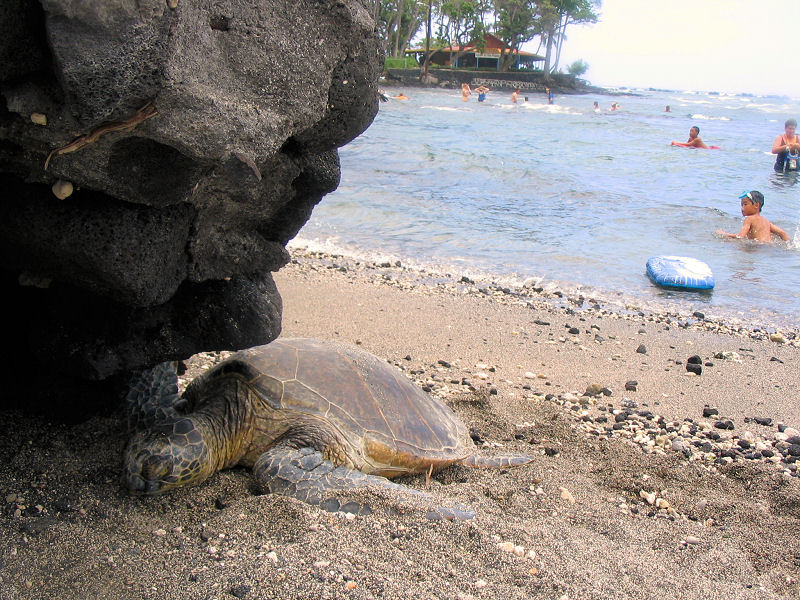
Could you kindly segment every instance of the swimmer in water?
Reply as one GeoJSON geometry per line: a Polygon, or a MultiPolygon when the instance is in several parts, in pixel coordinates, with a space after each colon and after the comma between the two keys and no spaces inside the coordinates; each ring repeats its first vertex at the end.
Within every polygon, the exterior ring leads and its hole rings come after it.
{"type": "Polygon", "coordinates": [[[475,89],[475,90],[478,94],[478,102],[484,102],[486,98],[486,95],[490,90],[491,89],[483,85],[476,88],[475,89]]]}
{"type": "Polygon", "coordinates": [[[472,91],[468,83],[462,83],[461,88],[462,100],[463,102],[467,102],[470,95],[471,95],[472,91]]]}
{"type": "Polygon", "coordinates": [[[516,104],[518,100],[518,96],[521,89],[517,88],[512,92],[511,99],[512,103],[516,104]]]}
{"type": "Polygon", "coordinates": [[[397,96],[394,97],[395,99],[400,100],[408,100],[409,98],[402,93],[404,92],[399,92],[397,96]]]}
{"type": "Polygon", "coordinates": [[[682,143],[674,141],[671,142],[671,145],[676,146],[690,147],[707,149],[709,148],[702,140],[699,136],[699,129],[696,125],[690,128],[689,134],[689,138],[686,143],[682,143]]]}
{"type": "Polygon", "coordinates": [[[740,196],[741,204],[741,213],[745,218],[741,230],[737,233],[730,233],[717,229],[716,234],[731,238],[756,240],[762,242],[772,242],[774,234],[784,241],[789,241],[789,236],[785,231],[760,215],[764,202],[764,195],[758,191],[754,191],[745,192],[740,196]]]}
{"type": "Polygon", "coordinates": [[[777,173],[784,171],[787,157],[790,153],[797,154],[800,150],[800,136],[796,135],[797,121],[794,119],[788,119],[785,123],[785,132],[777,137],[773,144],[772,153],[777,155],[774,169],[777,173]]]}
{"type": "Polygon", "coordinates": [[[599,113],[601,111],[598,101],[594,101],[593,105],[593,109],[595,113],[599,113]]]}

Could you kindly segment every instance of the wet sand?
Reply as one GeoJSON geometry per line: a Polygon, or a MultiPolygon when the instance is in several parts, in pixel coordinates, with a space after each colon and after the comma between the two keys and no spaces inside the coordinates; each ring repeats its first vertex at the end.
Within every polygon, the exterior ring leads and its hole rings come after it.
{"type": "MultiPolygon", "coordinates": [[[[800,375],[796,369],[800,340],[795,331],[754,331],[688,314],[614,313],[589,299],[552,295],[412,272],[395,265],[377,265],[295,251],[295,261],[275,276],[284,301],[283,336],[328,338],[356,344],[402,368],[413,379],[449,404],[469,427],[483,454],[523,452],[536,457],[530,465],[502,471],[452,467],[430,477],[406,477],[400,482],[429,493],[443,505],[460,503],[476,511],[474,520],[426,520],[424,507],[397,506],[389,496],[362,492],[347,498],[372,507],[370,516],[330,513],[288,498],[257,494],[246,468],[222,472],[204,484],[158,498],[131,498],[119,487],[120,458],[127,436],[119,413],[70,425],[4,412],[0,445],[0,538],[0,598],[399,598],[403,599],[504,598],[590,599],[615,598],[796,598],[800,596],[800,480],[789,457],[795,428],[800,428],[800,375]],[[688,373],[686,362],[700,356],[701,375],[688,373]]],[[[212,352],[191,359],[187,379],[220,357],[212,352]]]]}

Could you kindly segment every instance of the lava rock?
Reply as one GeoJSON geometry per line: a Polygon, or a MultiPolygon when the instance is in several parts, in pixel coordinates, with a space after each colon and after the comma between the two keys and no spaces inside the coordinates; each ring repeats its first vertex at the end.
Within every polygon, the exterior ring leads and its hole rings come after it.
{"type": "Polygon", "coordinates": [[[289,261],[285,245],[307,221],[314,206],[338,185],[340,171],[337,150],[364,130],[377,113],[377,79],[383,67],[373,26],[359,0],[341,0],[334,6],[278,0],[231,0],[224,6],[236,19],[221,18],[214,3],[181,2],[176,11],[166,2],[133,3],[110,0],[50,0],[0,12],[2,107],[0,114],[0,183],[5,193],[0,208],[0,291],[15,321],[5,329],[0,365],[5,380],[38,381],[3,395],[3,405],[36,395],[54,405],[85,403],[92,397],[115,403],[119,384],[131,372],[167,360],[184,359],[200,351],[243,348],[272,341],[280,331],[281,299],[270,275],[289,261]],[[56,179],[71,183],[74,191],[65,201],[54,198],[51,188],[56,179]],[[70,152],[61,152],[78,134],[94,140],[70,152]],[[30,122],[33,112],[47,115],[47,127],[30,122]],[[127,125],[102,136],[108,122],[127,125]]]}
{"type": "Polygon", "coordinates": [[[690,363],[687,362],[686,367],[686,371],[700,375],[702,374],[702,364],[690,363]]]}

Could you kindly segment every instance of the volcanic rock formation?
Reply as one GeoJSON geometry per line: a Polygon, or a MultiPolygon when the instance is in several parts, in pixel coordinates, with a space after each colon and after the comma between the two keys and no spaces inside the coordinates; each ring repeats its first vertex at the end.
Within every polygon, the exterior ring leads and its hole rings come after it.
{"type": "Polygon", "coordinates": [[[0,8],[0,281],[7,325],[0,364],[5,380],[19,385],[4,388],[0,405],[27,403],[31,395],[74,398],[76,382],[121,380],[129,371],[211,349],[236,349],[270,341],[280,332],[281,302],[270,273],[287,263],[286,244],[306,222],[315,203],[339,184],[337,149],[363,131],[375,116],[380,58],[372,20],[361,0],[5,0],[0,8]]]}

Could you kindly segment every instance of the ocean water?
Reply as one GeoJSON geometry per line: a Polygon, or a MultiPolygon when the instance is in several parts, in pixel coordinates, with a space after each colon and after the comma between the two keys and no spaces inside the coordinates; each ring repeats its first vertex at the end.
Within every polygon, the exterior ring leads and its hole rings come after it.
{"type": "Polygon", "coordinates": [[[771,145],[788,117],[800,118],[800,102],[791,99],[687,92],[637,91],[637,95],[558,95],[550,106],[541,94],[529,94],[529,103],[511,104],[509,90],[491,91],[485,103],[462,102],[458,90],[408,89],[409,100],[383,102],[372,127],[340,151],[343,175],[338,190],[324,198],[292,244],[372,260],[399,260],[408,266],[512,286],[528,283],[584,294],[621,307],[632,304],[648,309],[694,311],[768,327],[799,327],[800,315],[800,183],[796,174],[774,174],[771,145]],[[651,284],[645,273],[646,260],[655,255],[691,256],[711,265],[717,286],[711,293],[668,291],[651,284]],[[737,232],[742,223],[738,195],[754,188],[765,194],[763,215],[787,231],[793,241],[769,245],[717,237],[715,229],[737,232]],[[694,124],[707,144],[721,146],[721,151],[670,147],[670,140],[685,142],[694,124]],[[618,112],[608,110],[614,100],[622,106],[618,112]],[[595,114],[591,104],[597,99],[602,110],[595,114]]]}

